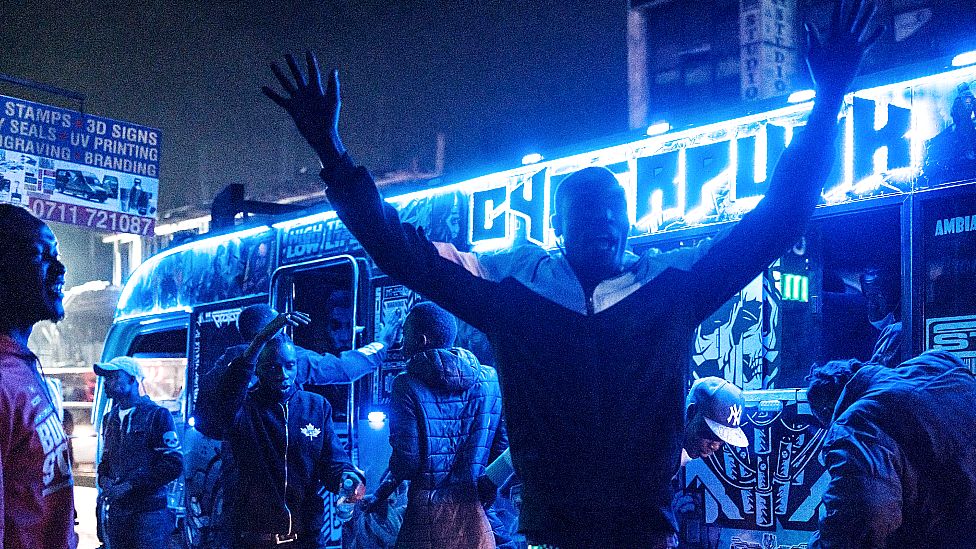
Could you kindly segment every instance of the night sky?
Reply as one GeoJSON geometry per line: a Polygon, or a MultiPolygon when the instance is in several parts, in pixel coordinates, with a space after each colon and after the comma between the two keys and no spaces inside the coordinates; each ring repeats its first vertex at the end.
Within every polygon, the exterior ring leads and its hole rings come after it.
{"type": "MultiPolygon", "coordinates": [[[[410,167],[416,158],[422,171],[433,169],[436,134],[443,131],[447,139],[446,177],[449,181],[516,165],[527,152],[548,152],[627,130],[626,2],[520,0],[479,2],[389,1],[226,2],[177,0],[153,2],[112,2],[101,0],[70,2],[3,0],[0,15],[0,72],[86,93],[88,112],[160,128],[163,133],[160,209],[206,203],[227,183],[244,182],[252,195],[291,178],[301,167],[316,168],[316,163],[284,112],[260,94],[260,86],[274,81],[267,64],[287,53],[315,49],[323,65],[340,68],[343,88],[343,139],[355,158],[377,174],[410,167]]],[[[0,84],[0,93],[74,108],[73,102],[0,84]]]]}

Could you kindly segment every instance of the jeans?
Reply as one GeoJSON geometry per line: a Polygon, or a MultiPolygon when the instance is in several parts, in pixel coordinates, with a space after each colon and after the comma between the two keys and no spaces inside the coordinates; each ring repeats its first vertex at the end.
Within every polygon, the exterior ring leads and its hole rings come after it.
{"type": "Polygon", "coordinates": [[[175,528],[176,522],[174,513],[169,509],[164,509],[153,511],[128,513],[110,508],[105,526],[108,549],[165,549],[168,545],[168,541],[175,528]]]}

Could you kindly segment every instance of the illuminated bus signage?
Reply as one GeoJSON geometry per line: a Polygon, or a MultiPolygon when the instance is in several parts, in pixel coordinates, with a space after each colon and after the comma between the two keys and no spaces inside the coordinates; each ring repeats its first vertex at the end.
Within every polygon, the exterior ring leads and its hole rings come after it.
{"type": "Polygon", "coordinates": [[[788,301],[809,302],[809,278],[803,275],[789,274],[783,274],[780,276],[776,276],[776,285],[783,300],[788,301]]]}
{"type": "MultiPolygon", "coordinates": [[[[550,248],[556,244],[550,224],[554,188],[568,175],[588,166],[602,166],[614,173],[627,193],[629,214],[637,236],[737,220],[763,198],[779,157],[802,128],[813,104],[809,102],[695,128],[672,132],[606,148],[487,175],[442,187],[388,199],[400,212],[403,221],[427,228],[430,239],[454,243],[459,248],[490,252],[524,240],[550,248]]],[[[976,68],[968,67],[917,79],[863,90],[847,95],[841,115],[836,163],[822,194],[821,205],[829,206],[863,199],[909,192],[919,188],[976,178],[976,165],[953,146],[951,107],[976,79],[976,68]]],[[[348,250],[353,240],[331,212],[277,225],[285,230],[281,242],[285,264],[332,252],[332,240],[348,250]]],[[[967,220],[941,223],[942,232],[965,230],[967,220]]]]}
{"type": "MultiPolygon", "coordinates": [[[[753,208],[766,191],[774,166],[796,132],[801,131],[812,104],[806,103],[751,116],[667,134],[479,178],[456,186],[469,194],[469,240],[475,249],[501,248],[520,238],[548,246],[555,244],[549,223],[553,190],[564,176],[588,166],[605,166],[615,173],[628,193],[631,217],[640,235],[693,226],[734,220],[753,208]]],[[[937,147],[942,132],[953,123],[948,112],[962,85],[976,79],[976,70],[972,67],[848,94],[840,120],[841,129],[838,144],[838,160],[823,193],[822,203],[829,205],[887,194],[907,192],[915,188],[976,177],[976,173],[953,171],[951,161],[939,156],[953,153],[937,147]]]]}

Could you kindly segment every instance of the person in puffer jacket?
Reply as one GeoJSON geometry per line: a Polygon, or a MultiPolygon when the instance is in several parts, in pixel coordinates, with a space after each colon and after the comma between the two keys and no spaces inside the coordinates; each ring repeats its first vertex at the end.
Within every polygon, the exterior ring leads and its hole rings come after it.
{"type": "Polygon", "coordinates": [[[825,459],[830,478],[823,500],[819,531],[811,541],[810,549],[939,549],[976,547],[976,396],[976,378],[960,360],[947,351],[929,351],[894,368],[850,361],[832,361],[812,369],[807,397],[815,417],[830,425],[824,443],[825,459]]]}
{"type": "Polygon", "coordinates": [[[388,498],[404,480],[409,480],[408,503],[395,547],[403,549],[482,549],[495,547],[493,534],[478,495],[477,481],[489,463],[507,448],[507,439],[503,425],[501,397],[497,374],[493,368],[481,364],[470,351],[450,346],[458,333],[454,316],[432,303],[424,302],[413,307],[405,320],[403,330],[404,354],[410,357],[406,371],[395,378],[392,389],[390,418],[392,455],[390,459],[388,477],[372,496],[366,498],[364,507],[367,512],[384,512],[388,498]]]}

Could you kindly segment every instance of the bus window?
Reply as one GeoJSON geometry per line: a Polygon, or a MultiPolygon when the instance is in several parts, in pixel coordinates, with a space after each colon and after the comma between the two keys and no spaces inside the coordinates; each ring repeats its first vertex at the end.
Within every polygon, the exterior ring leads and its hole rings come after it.
{"type": "Polygon", "coordinates": [[[184,357],[177,358],[163,357],[146,354],[136,354],[132,356],[139,364],[145,377],[143,381],[143,389],[146,395],[156,403],[175,413],[180,411],[183,394],[185,374],[188,360],[184,357]]]}
{"type": "Polygon", "coordinates": [[[145,378],[142,385],[146,395],[158,404],[175,413],[179,413],[181,409],[187,364],[186,352],[187,332],[183,328],[171,330],[145,333],[137,336],[130,347],[128,355],[136,359],[142,369],[145,378]]]}
{"type": "MultiPolygon", "coordinates": [[[[363,278],[360,274],[366,267],[360,263],[355,264],[349,259],[340,259],[324,262],[318,267],[287,272],[276,278],[275,308],[282,311],[291,310],[304,312],[310,316],[311,322],[306,326],[295,327],[291,333],[296,345],[322,354],[330,353],[338,356],[342,352],[361,346],[362,319],[365,311],[365,297],[363,292],[357,291],[357,286],[363,278]]],[[[351,385],[345,384],[319,386],[305,384],[305,389],[322,394],[332,404],[333,418],[338,427],[348,420],[348,406],[351,385]]]]}
{"type": "MultiPolygon", "coordinates": [[[[900,209],[895,206],[822,218],[813,222],[805,237],[784,255],[772,271],[776,286],[779,309],[780,354],[776,382],[776,388],[806,387],[805,377],[814,362],[853,359],[868,361],[874,357],[877,348],[883,347],[882,333],[889,333],[901,319],[901,266],[900,209]]],[[[891,351],[895,354],[888,360],[898,360],[902,353],[891,351]]],[[[900,345],[900,339],[889,344],[900,345]]]]}

